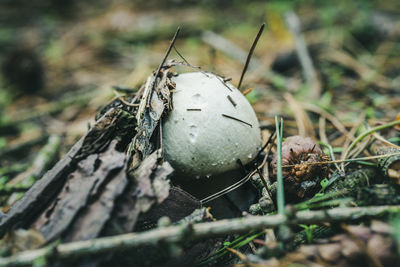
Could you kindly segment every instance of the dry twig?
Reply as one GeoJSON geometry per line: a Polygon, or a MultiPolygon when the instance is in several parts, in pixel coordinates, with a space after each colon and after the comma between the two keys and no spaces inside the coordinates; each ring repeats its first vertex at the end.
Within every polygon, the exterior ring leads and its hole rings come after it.
{"type": "Polygon", "coordinates": [[[140,233],[131,233],[63,244],[54,247],[51,254],[49,256],[49,249],[45,248],[26,251],[7,258],[0,258],[0,266],[19,266],[32,265],[35,260],[42,257],[50,257],[58,260],[98,255],[105,253],[132,249],[138,247],[145,245],[154,245],[164,243],[173,243],[194,240],[198,240],[209,237],[223,236],[227,234],[242,233],[252,230],[259,230],[267,228],[275,228],[283,225],[312,224],[327,222],[337,222],[360,219],[366,217],[376,217],[387,213],[400,212],[400,206],[379,206],[348,208],[341,207],[328,210],[310,211],[300,211],[289,219],[284,214],[280,214],[268,216],[258,216],[242,218],[226,219],[213,222],[172,226],[155,229],[140,233]]]}

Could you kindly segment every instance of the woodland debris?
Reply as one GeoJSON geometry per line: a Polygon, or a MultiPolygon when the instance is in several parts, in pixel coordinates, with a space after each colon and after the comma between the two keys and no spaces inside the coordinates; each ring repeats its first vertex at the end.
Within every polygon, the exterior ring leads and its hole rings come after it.
{"type": "Polygon", "coordinates": [[[389,213],[395,213],[400,211],[400,206],[371,206],[373,207],[353,208],[336,208],[327,210],[313,211],[301,211],[295,214],[293,218],[289,219],[284,215],[281,214],[268,216],[255,216],[243,218],[227,219],[213,222],[165,227],[151,230],[140,233],[131,233],[109,237],[105,237],[83,241],[79,241],[58,245],[53,249],[54,253],[52,255],[47,248],[25,251],[8,258],[0,258],[0,266],[20,266],[32,264],[37,259],[44,256],[51,257],[58,260],[81,257],[99,255],[109,252],[124,251],[146,245],[156,245],[162,243],[172,243],[193,240],[197,240],[209,237],[213,237],[236,233],[243,233],[253,230],[260,230],[266,228],[275,228],[285,224],[296,225],[300,223],[305,224],[312,224],[326,222],[340,222],[350,220],[361,219],[367,217],[377,217],[389,213]]]}
{"type": "MultiPolygon", "coordinates": [[[[107,179],[118,177],[120,172],[124,173],[125,154],[115,150],[116,142],[114,140],[105,152],[98,154],[93,154],[78,163],[76,170],[68,175],[66,183],[56,199],[42,214],[34,223],[33,228],[38,230],[43,233],[47,241],[53,240],[66,231],[73,221],[77,219],[79,213],[81,218],[84,207],[88,206],[93,207],[93,205],[89,205],[100,193],[101,188],[105,186],[107,179]]],[[[109,216],[110,210],[108,213],[92,214],[94,215],[91,219],[97,225],[91,225],[87,228],[76,227],[78,231],[92,231],[94,227],[99,228],[94,236],[87,233],[89,239],[97,236],[102,228],[102,218],[109,216]]],[[[127,183],[125,175],[122,174],[122,181],[119,181],[122,185],[127,183]]],[[[111,200],[112,205],[115,199],[111,200]]]]}
{"type": "MultiPolygon", "coordinates": [[[[322,240],[316,244],[310,245],[303,245],[296,251],[287,255],[282,259],[281,264],[287,265],[296,264],[302,264],[310,266],[325,266],[329,265],[352,266],[399,266],[400,260],[397,250],[396,242],[392,236],[394,229],[387,224],[379,221],[373,221],[370,227],[357,225],[342,226],[345,231],[345,234],[338,234],[326,240],[322,240]]],[[[275,264],[268,265],[269,260],[260,266],[276,266],[275,264]]]]}
{"type": "MultiPolygon", "coordinates": [[[[151,89],[148,94],[152,96],[152,104],[144,109],[142,118],[146,121],[138,134],[135,130],[136,120],[131,111],[132,107],[123,105],[120,101],[115,100],[113,105],[107,106],[100,112],[101,116],[85,136],[41,179],[7,212],[0,222],[0,234],[13,230],[9,227],[33,227],[41,231],[48,242],[60,236],[65,240],[88,239],[98,237],[108,224],[115,209],[120,204],[117,200],[127,187],[132,188],[132,194],[128,198],[135,198],[141,190],[139,183],[128,182],[127,174],[129,169],[126,165],[129,161],[123,151],[128,147],[134,148],[129,151],[128,156],[136,155],[136,151],[131,142],[142,143],[141,150],[145,154],[152,149],[149,140],[164,110],[164,104],[169,102],[169,89],[167,83],[168,66],[160,72],[160,79],[155,85],[154,94],[151,89]],[[144,136],[140,140],[133,137],[140,135],[144,136]],[[144,126],[151,125],[150,129],[144,126]],[[153,105],[158,102],[158,107],[153,105]],[[142,134],[145,130],[146,134],[142,134]]],[[[150,173],[155,185],[156,194],[151,195],[160,202],[167,198],[169,191],[165,184],[165,179],[173,170],[165,164],[158,168],[158,162],[154,162],[154,175],[150,173]]],[[[132,231],[136,220],[132,220],[130,229],[124,231],[132,231]]],[[[140,167],[141,157],[136,157],[136,164],[140,167]]],[[[143,209],[131,212],[138,215],[143,209]]]]}
{"type": "Polygon", "coordinates": [[[348,175],[347,172],[345,177],[340,172],[336,171],[332,174],[326,191],[327,192],[339,191],[343,189],[350,193],[356,193],[361,187],[382,182],[382,178],[379,174],[377,169],[373,167],[367,168],[361,168],[350,170],[348,175]]]}

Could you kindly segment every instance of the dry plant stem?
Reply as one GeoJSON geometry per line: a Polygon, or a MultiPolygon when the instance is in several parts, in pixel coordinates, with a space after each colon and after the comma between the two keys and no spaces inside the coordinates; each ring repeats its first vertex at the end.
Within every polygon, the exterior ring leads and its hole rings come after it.
{"type": "Polygon", "coordinates": [[[154,79],[152,83],[150,96],[148,99],[147,105],[151,101],[152,95],[153,92],[157,83],[157,79],[164,64],[169,55],[178,35],[180,31],[180,28],[178,27],[172,39],[164,57],[161,62],[155,74],[154,79]]]}
{"type": "Polygon", "coordinates": [[[178,55],[184,62],[185,64],[186,62],[186,65],[192,68],[194,68],[199,70],[202,69],[198,66],[194,66],[189,63],[178,50],[175,46],[174,44],[173,46],[174,50],[178,55]]]}
{"type": "Polygon", "coordinates": [[[149,96],[153,80],[153,76],[149,76],[146,81],[145,86],[143,92],[143,97],[140,102],[136,117],[137,122],[138,121],[141,121],[141,116],[144,112],[145,108],[146,108],[147,100],[149,96]]]}
{"type": "Polygon", "coordinates": [[[271,150],[276,138],[276,131],[272,132],[270,135],[263,150],[264,150],[266,154],[261,165],[263,165],[262,169],[259,172],[260,177],[267,192],[267,196],[265,197],[268,197],[270,202],[275,204],[275,203],[272,198],[272,195],[269,189],[271,183],[269,175],[269,164],[265,164],[270,154],[271,150]]]}
{"type": "MultiPolygon", "coordinates": [[[[344,160],[332,160],[330,161],[318,162],[309,163],[306,165],[322,164],[343,163],[341,162],[352,162],[369,160],[383,158],[387,157],[396,156],[400,155],[400,151],[399,153],[395,153],[382,155],[372,156],[357,158],[348,159],[344,160]]],[[[294,165],[284,165],[281,167],[285,168],[297,166],[293,164],[294,165]]]]}
{"type": "MultiPolygon", "coordinates": [[[[209,45],[217,50],[221,51],[240,62],[244,64],[246,62],[247,54],[244,50],[222,36],[210,31],[207,31],[202,33],[202,40],[209,45]]],[[[282,81],[286,81],[286,85],[287,87],[289,83],[288,81],[290,79],[274,72],[262,65],[262,64],[257,58],[253,58],[249,65],[249,69],[257,73],[257,75],[261,75],[264,78],[273,81],[277,80],[282,81]]]]}
{"type": "Polygon", "coordinates": [[[237,89],[240,90],[241,85],[245,74],[247,70],[249,64],[255,48],[258,42],[259,38],[260,38],[265,26],[265,23],[263,23],[260,28],[258,33],[250,49],[248,56],[247,56],[245,64],[242,72],[241,75],[238,85],[237,89]]]}
{"type": "Polygon", "coordinates": [[[328,120],[341,132],[348,138],[352,140],[356,139],[350,134],[339,120],[334,116],[327,112],[321,108],[313,104],[309,103],[302,103],[304,109],[311,111],[320,115],[321,116],[325,117],[328,120]]]}
{"type": "Polygon", "coordinates": [[[343,51],[339,50],[331,50],[321,54],[323,59],[334,62],[347,67],[353,70],[358,73],[363,81],[374,84],[384,89],[391,89],[392,87],[391,80],[385,76],[382,75],[376,72],[378,71],[372,69],[367,66],[362,64],[355,59],[347,53],[343,51]]]}
{"type": "MultiPolygon", "coordinates": [[[[266,143],[260,151],[258,155],[264,150],[268,147],[267,153],[263,160],[263,161],[256,169],[252,171],[243,178],[237,182],[212,195],[209,196],[199,201],[203,204],[204,204],[224,195],[239,187],[251,179],[251,178],[256,172],[260,173],[260,177],[262,176],[260,171],[266,166],[268,165],[267,162],[267,158],[273,142],[276,136],[276,132],[273,132],[269,137],[267,142],[266,143]]],[[[262,181],[263,183],[268,181],[269,183],[269,177],[267,176],[268,180],[264,180],[262,181]]],[[[268,186],[267,189],[268,191],[268,186]]]]}
{"type": "MultiPolygon", "coordinates": [[[[319,132],[320,138],[322,142],[318,142],[322,145],[328,148],[331,159],[335,161],[336,159],[333,150],[332,146],[329,143],[328,139],[326,135],[326,120],[324,117],[320,116],[319,119],[319,132]]],[[[338,164],[336,163],[334,163],[336,169],[340,172],[341,172],[341,170],[338,164]]]]}
{"type": "Polygon", "coordinates": [[[386,145],[400,150],[400,146],[398,146],[392,143],[387,140],[382,136],[376,132],[372,134],[374,138],[375,138],[380,141],[386,145]]]}
{"type": "Polygon", "coordinates": [[[313,224],[317,224],[327,222],[339,222],[360,219],[366,217],[376,217],[384,214],[400,212],[400,205],[394,206],[376,206],[349,208],[345,207],[335,208],[329,210],[309,211],[301,211],[295,214],[292,218],[288,219],[285,215],[281,214],[266,216],[254,216],[242,218],[226,219],[212,222],[193,224],[187,224],[155,229],[140,233],[133,233],[62,244],[54,247],[51,251],[47,248],[26,251],[7,258],[0,258],[0,266],[17,266],[32,265],[35,260],[41,257],[49,257],[60,260],[67,259],[98,255],[106,253],[132,249],[146,245],[155,245],[160,244],[192,241],[210,237],[214,237],[237,233],[243,233],[253,230],[261,230],[267,228],[276,228],[282,225],[313,224]]]}
{"type": "Polygon", "coordinates": [[[259,169],[263,167],[263,165],[260,165],[260,166],[248,174],[243,178],[237,182],[212,195],[209,196],[199,201],[203,205],[230,192],[241,186],[251,179],[251,178],[254,174],[258,172],[259,169]]]}
{"type": "Polygon", "coordinates": [[[285,100],[287,101],[291,108],[293,112],[297,126],[298,126],[299,135],[305,137],[312,137],[314,140],[315,138],[314,128],[307,114],[304,110],[302,106],[297,102],[293,95],[289,93],[285,93],[284,96],[285,100]]]}
{"type": "Polygon", "coordinates": [[[319,118],[319,132],[320,140],[325,143],[328,144],[329,142],[326,133],[326,121],[325,117],[321,116],[319,118]]]}
{"type": "Polygon", "coordinates": [[[360,126],[364,120],[365,118],[365,112],[362,112],[357,121],[353,126],[351,129],[349,133],[353,136],[353,139],[351,140],[348,138],[347,137],[343,146],[342,145],[343,149],[341,157],[343,157],[343,154],[347,149],[351,142],[352,141],[354,140],[354,137],[357,131],[357,130],[360,126]]]}
{"type": "Polygon", "coordinates": [[[268,154],[267,155],[269,154],[272,147],[272,143],[275,141],[276,137],[276,128],[270,135],[267,141],[260,150],[257,156],[258,157],[262,151],[264,151],[268,154]]]}
{"type": "Polygon", "coordinates": [[[282,142],[283,124],[283,120],[281,117],[280,126],[278,123],[278,119],[276,115],[275,117],[275,121],[277,137],[277,172],[276,177],[277,175],[277,209],[279,214],[284,214],[285,201],[284,190],[284,186],[282,172],[282,142]]]}
{"type": "Polygon", "coordinates": [[[241,260],[244,262],[248,263],[248,261],[246,255],[245,255],[239,251],[231,248],[225,248],[229,251],[235,255],[241,260]]]}
{"type": "Polygon", "coordinates": [[[293,11],[285,13],[285,20],[288,27],[290,31],[294,38],[297,56],[298,56],[303,72],[304,79],[305,79],[307,84],[311,87],[309,93],[309,97],[312,99],[319,99],[321,92],[321,86],[316,73],[311,57],[307,48],[306,42],[301,32],[301,28],[300,21],[298,17],[293,11]]]}
{"type": "Polygon", "coordinates": [[[370,136],[364,140],[354,149],[348,154],[348,158],[354,158],[358,156],[359,155],[364,152],[367,156],[372,156],[366,149],[369,145],[371,143],[375,140],[374,139],[372,136],[370,136]]]}
{"type": "MultiPolygon", "coordinates": [[[[365,112],[362,112],[362,113],[359,117],[358,121],[356,123],[352,128],[350,131],[350,133],[353,137],[354,136],[357,130],[363,121],[364,121],[365,117],[365,112]]],[[[347,137],[343,146],[343,150],[341,156],[342,159],[344,159],[344,154],[353,139],[351,140],[348,138],[347,137]]],[[[341,165],[341,171],[345,172],[344,171],[344,161],[341,165]]]]}
{"type": "Polygon", "coordinates": [[[276,138],[276,131],[275,131],[271,133],[270,134],[266,143],[263,150],[264,150],[266,154],[261,165],[263,165],[264,166],[261,171],[261,172],[264,176],[268,185],[270,185],[269,172],[268,164],[266,164],[267,159],[269,156],[271,152],[271,150],[276,138]]]}
{"type": "Polygon", "coordinates": [[[118,93],[118,91],[114,89],[113,92],[115,96],[113,100],[110,101],[112,102],[116,99],[120,101],[125,105],[129,107],[137,107],[140,105],[138,104],[133,104],[128,102],[124,100],[122,95],[118,93]]]}
{"type": "Polygon", "coordinates": [[[389,123],[372,128],[358,136],[350,145],[344,154],[343,158],[341,159],[345,160],[349,154],[349,153],[357,144],[358,143],[366,137],[370,135],[375,132],[388,128],[392,127],[396,125],[400,125],[400,120],[398,120],[389,123]]]}
{"type": "MultiPolygon", "coordinates": [[[[330,157],[332,161],[336,161],[336,160],[333,150],[332,146],[330,144],[326,143],[320,141],[319,144],[324,146],[328,148],[329,150],[330,157]]],[[[341,172],[341,170],[338,164],[336,163],[334,163],[336,169],[340,172],[341,172]]]]}

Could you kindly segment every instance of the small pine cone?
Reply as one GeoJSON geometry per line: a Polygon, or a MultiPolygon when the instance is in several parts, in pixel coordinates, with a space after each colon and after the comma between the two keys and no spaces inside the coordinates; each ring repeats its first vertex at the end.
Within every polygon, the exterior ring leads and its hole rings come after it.
{"type": "Polygon", "coordinates": [[[394,230],[387,224],[382,222],[374,221],[370,227],[362,226],[348,226],[347,228],[351,235],[347,234],[339,234],[330,238],[325,244],[307,245],[303,245],[296,251],[287,255],[283,260],[286,263],[299,263],[308,265],[319,266],[333,265],[342,266],[369,266],[372,260],[371,258],[377,261],[383,266],[399,266],[400,262],[400,258],[397,252],[396,243],[392,235],[394,230]]]}
{"type": "MultiPolygon", "coordinates": [[[[320,180],[328,174],[328,167],[324,164],[309,164],[328,160],[328,157],[323,154],[321,149],[315,141],[308,137],[296,136],[292,136],[287,138],[282,144],[282,166],[289,165],[295,165],[291,167],[285,167],[282,169],[285,191],[287,193],[302,198],[307,195],[312,195],[318,189],[320,180]]],[[[271,164],[274,176],[276,178],[277,166],[277,153],[275,153],[271,164]]]]}

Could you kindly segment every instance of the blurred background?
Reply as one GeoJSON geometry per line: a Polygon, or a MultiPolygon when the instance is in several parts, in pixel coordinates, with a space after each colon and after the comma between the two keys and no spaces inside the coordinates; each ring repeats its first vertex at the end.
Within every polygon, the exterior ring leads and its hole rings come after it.
{"type": "MultiPolygon", "coordinates": [[[[400,0],[371,1],[285,1],[171,0],[162,1],[150,0],[79,1],[75,0],[0,0],[0,187],[17,176],[22,177],[14,185],[29,177],[26,188],[73,145],[93,123],[96,112],[125,89],[137,89],[160,63],[175,31],[180,26],[181,32],[175,45],[180,54],[191,64],[233,79],[232,84],[237,85],[246,57],[261,24],[266,22],[266,28],[258,43],[242,86],[243,90],[250,89],[247,97],[254,106],[262,126],[272,125],[274,116],[279,114],[285,118],[285,132],[293,134],[307,130],[298,115],[307,110],[310,123],[318,128],[318,115],[327,118],[326,129],[328,141],[334,146],[343,142],[343,133],[336,131],[333,125],[336,118],[348,130],[364,121],[374,124],[395,119],[399,111],[400,95],[400,0]],[[52,157],[44,166],[31,171],[37,155],[46,152],[52,157]]],[[[172,51],[169,59],[182,60],[176,52],[172,51]]],[[[322,133],[315,131],[318,139],[322,133]]]]}

